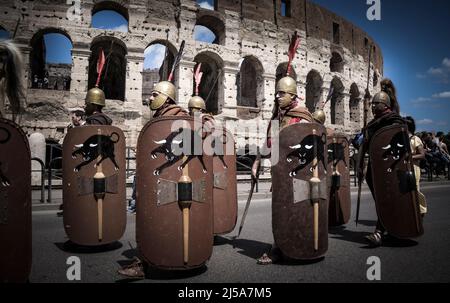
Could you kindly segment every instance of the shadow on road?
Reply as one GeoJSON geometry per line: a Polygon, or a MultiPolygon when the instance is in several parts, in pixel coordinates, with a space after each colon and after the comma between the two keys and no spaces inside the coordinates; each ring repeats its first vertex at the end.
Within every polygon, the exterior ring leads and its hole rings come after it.
{"type": "Polygon", "coordinates": [[[349,230],[344,226],[341,226],[337,227],[333,227],[329,229],[329,233],[331,237],[333,239],[341,240],[360,244],[367,244],[367,242],[364,237],[365,236],[369,234],[368,232],[364,231],[358,232],[360,231],[353,231],[349,230]]]}
{"type": "Polygon", "coordinates": [[[237,252],[250,258],[255,259],[259,258],[263,253],[269,251],[271,247],[271,244],[266,243],[253,240],[241,239],[231,239],[220,236],[215,236],[215,245],[222,245],[227,244],[239,249],[237,252]]]}
{"type": "Polygon", "coordinates": [[[59,249],[65,252],[73,253],[86,254],[91,254],[98,253],[107,252],[115,250],[122,248],[123,244],[122,243],[118,241],[108,244],[97,246],[87,246],[79,245],[74,243],[69,240],[63,243],[54,243],[58,248],[59,249]]]}

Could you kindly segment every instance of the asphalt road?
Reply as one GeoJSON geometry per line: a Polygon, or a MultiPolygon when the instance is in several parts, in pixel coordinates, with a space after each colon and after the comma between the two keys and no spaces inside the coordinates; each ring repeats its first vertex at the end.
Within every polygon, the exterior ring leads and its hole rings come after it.
{"type": "MultiPolygon", "coordinates": [[[[233,247],[232,237],[236,234],[236,230],[228,235],[217,237],[211,258],[204,268],[189,272],[170,273],[151,270],[145,280],[138,282],[241,283],[280,282],[284,283],[311,282],[368,282],[366,274],[370,266],[366,264],[369,257],[374,256],[379,257],[381,264],[381,282],[450,282],[450,183],[432,184],[423,184],[423,191],[427,198],[429,206],[429,212],[424,221],[425,235],[415,241],[391,242],[380,248],[371,249],[366,246],[363,236],[374,230],[376,216],[373,201],[367,189],[363,190],[360,223],[357,228],[353,221],[345,227],[331,229],[329,235],[329,249],[324,259],[315,262],[286,263],[263,266],[256,264],[256,259],[268,250],[273,240],[271,225],[271,200],[261,199],[252,202],[242,234],[233,247]]],[[[78,256],[81,261],[81,282],[100,283],[129,282],[116,273],[123,264],[129,264],[136,254],[135,229],[135,215],[128,214],[128,222],[125,234],[119,242],[105,250],[91,250],[73,247],[68,242],[62,224],[62,217],[57,217],[56,211],[33,211],[33,264],[30,279],[31,283],[50,282],[68,282],[66,272],[69,267],[66,262],[70,256],[78,256]]],[[[356,191],[352,190],[352,220],[356,209],[356,191]]],[[[239,204],[239,224],[245,203],[243,199],[239,204]]]]}

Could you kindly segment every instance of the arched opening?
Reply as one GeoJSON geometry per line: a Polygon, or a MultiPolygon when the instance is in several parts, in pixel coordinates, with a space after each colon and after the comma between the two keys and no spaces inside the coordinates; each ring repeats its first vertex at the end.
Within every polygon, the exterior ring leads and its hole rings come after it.
{"type": "Polygon", "coordinates": [[[118,3],[111,1],[105,1],[96,4],[92,11],[92,20],[91,27],[99,29],[117,31],[128,32],[128,28],[129,16],[127,8],[124,7],[118,3]]]}
{"type": "Polygon", "coordinates": [[[373,76],[373,87],[375,88],[378,84],[378,82],[379,80],[377,71],[374,71],[373,76]]]}
{"type": "Polygon", "coordinates": [[[330,71],[333,72],[337,72],[342,73],[343,71],[344,66],[344,62],[342,57],[339,53],[335,52],[333,52],[330,61],[330,71]]]}
{"type": "MultiPolygon", "coordinates": [[[[208,112],[214,115],[220,114],[222,109],[223,103],[223,83],[222,79],[223,63],[222,59],[217,55],[213,53],[209,52],[204,52],[199,54],[193,59],[196,64],[194,69],[195,71],[199,63],[203,63],[202,64],[201,70],[203,73],[202,81],[199,88],[199,95],[205,100],[207,112],[208,112]]],[[[193,80],[193,92],[195,89],[195,84],[193,80]]]]}
{"type": "Polygon", "coordinates": [[[90,89],[94,87],[96,83],[98,74],[97,73],[97,63],[101,49],[104,52],[106,61],[100,81],[99,87],[105,92],[106,99],[120,100],[124,102],[125,98],[126,68],[127,63],[126,59],[127,51],[126,47],[123,42],[113,37],[101,37],[94,40],[91,45],[91,55],[89,59],[89,66],[88,89],[90,89]]]}
{"type": "Polygon", "coordinates": [[[331,124],[342,125],[344,125],[344,87],[341,81],[336,77],[332,79],[331,85],[333,88],[333,93],[330,106],[331,106],[331,124]]]}
{"type": "Polygon", "coordinates": [[[311,113],[315,112],[321,101],[322,96],[322,92],[323,80],[321,76],[317,71],[313,70],[308,73],[306,81],[306,106],[311,113]]]}
{"type": "Polygon", "coordinates": [[[281,16],[287,17],[291,17],[291,5],[290,0],[281,0],[281,16]]]}
{"type": "MultiPolygon", "coordinates": [[[[146,102],[148,102],[155,84],[161,81],[167,80],[171,69],[173,65],[176,51],[174,47],[165,41],[159,40],[150,44],[146,49],[144,53],[145,58],[144,61],[144,69],[142,74],[143,84],[142,99],[146,102]]],[[[176,69],[174,77],[174,83],[177,87],[178,79],[178,72],[176,69]]]]}
{"type": "Polygon", "coordinates": [[[359,89],[355,82],[351,85],[350,92],[350,99],[349,103],[350,111],[350,121],[359,123],[360,121],[360,101],[361,101],[359,89]]]}
{"type": "Polygon", "coordinates": [[[70,90],[71,80],[72,58],[71,52],[73,47],[70,37],[64,31],[57,29],[45,29],[35,34],[31,40],[31,46],[32,50],[30,54],[30,72],[29,77],[32,89],[37,89],[70,90]]]}
{"type": "Polygon", "coordinates": [[[194,39],[197,41],[209,43],[214,44],[218,44],[223,45],[225,41],[225,26],[223,22],[218,18],[213,16],[205,15],[199,18],[198,17],[196,24],[194,28],[194,39]]]}
{"type": "MultiPolygon", "coordinates": [[[[276,84],[282,78],[286,76],[287,70],[287,62],[286,62],[279,64],[276,70],[276,84]]],[[[296,80],[297,80],[297,75],[293,67],[292,66],[289,75],[291,77],[296,80]]]]}
{"type": "Polygon", "coordinates": [[[196,2],[198,5],[200,7],[204,9],[211,10],[217,10],[217,1],[215,0],[196,0],[196,2]]]}
{"type": "Polygon", "coordinates": [[[253,107],[257,108],[259,106],[259,102],[264,98],[264,94],[263,90],[264,86],[263,78],[264,70],[262,65],[258,59],[252,56],[248,56],[243,59],[240,66],[240,70],[238,76],[237,104],[239,106],[249,107],[253,107]]]}
{"type": "Polygon", "coordinates": [[[1,26],[0,27],[0,41],[7,40],[11,38],[11,36],[9,32],[1,26]]]}

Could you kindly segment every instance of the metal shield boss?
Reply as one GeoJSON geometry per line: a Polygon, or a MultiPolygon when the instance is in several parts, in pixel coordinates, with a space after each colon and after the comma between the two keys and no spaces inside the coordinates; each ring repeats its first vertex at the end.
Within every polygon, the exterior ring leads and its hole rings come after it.
{"type": "Polygon", "coordinates": [[[327,181],[329,197],[329,226],[338,226],[343,225],[349,222],[351,211],[350,178],[349,162],[350,158],[349,151],[349,143],[346,137],[337,134],[332,136],[327,136],[327,152],[328,156],[327,167],[327,181]]]}
{"type": "Polygon", "coordinates": [[[119,128],[111,126],[84,126],[71,129],[65,137],[63,145],[63,203],[64,209],[63,214],[64,228],[69,239],[74,243],[79,245],[96,246],[113,243],[121,238],[125,230],[126,224],[126,188],[125,155],[125,138],[123,133],[119,128]]]}
{"type": "Polygon", "coordinates": [[[272,221],[273,233],[276,245],[280,248],[284,255],[293,259],[315,259],[324,255],[328,248],[328,202],[326,165],[327,161],[326,144],[326,128],[318,123],[302,123],[288,126],[280,132],[279,141],[279,161],[272,168],[272,180],[273,184],[272,201],[272,221]]]}
{"type": "Polygon", "coordinates": [[[371,160],[371,171],[374,189],[377,214],[379,219],[389,234],[399,238],[412,238],[421,236],[424,232],[420,212],[418,195],[415,180],[410,149],[409,138],[406,125],[391,125],[383,128],[376,132],[371,141],[369,152],[371,160]]]}
{"type": "Polygon", "coordinates": [[[0,282],[23,283],[27,281],[31,270],[32,256],[31,197],[31,158],[29,145],[27,137],[17,124],[9,120],[0,118],[0,240],[1,244],[0,255],[0,282]]]}
{"type": "Polygon", "coordinates": [[[203,266],[212,254],[213,242],[213,160],[212,156],[205,155],[203,150],[202,123],[194,124],[194,117],[172,117],[168,116],[154,119],[145,125],[139,136],[137,148],[137,193],[136,236],[138,248],[141,256],[147,264],[156,268],[165,269],[185,270],[203,266]]]}

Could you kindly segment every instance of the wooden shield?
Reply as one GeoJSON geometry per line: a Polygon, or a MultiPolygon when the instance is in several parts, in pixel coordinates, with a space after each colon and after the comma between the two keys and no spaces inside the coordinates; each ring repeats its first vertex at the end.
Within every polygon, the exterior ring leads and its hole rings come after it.
{"type": "Polygon", "coordinates": [[[0,282],[4,282],[23,283],[27,281],[31,270],[32,256],[31,202],[31,158],[29,144],[26,136],[19,126],[9,120],[0,118],[0,241],[1,245],[0,252],[0,282]]]}
{"type": "Polygon", "coordinates": [[[345,136],[338,135],[328,136],[327,139],[328,163],[327,168],[329,200],[329,226],[339,226],[348,223],[350,218],[351,212],[350,178],[349,161],[349,142],[345,136]]]}
{"type": "Polygon", "coordinates": [[[237,220],[237,212],[238,208],[237,191],[236,163],[235,142],[232,134],[224,129],[223,132],[223,137],[212,135],[216,143],[212,144],[215,150],[213,158],[214,181],[213,198],[214,220],[214,235],[219,235],[228,233],[234,230],[237,220]]]}
{"type": "Polygon", "coordinates": [[[162,269],[185,270],[203,266],[212,254],[213,242],[213,208],[212,203],[213,181],[213,163],[212,156],[203,155],[201,125],[199,130],[194,129],[194,119],[190,117],[161,117],[148,122],[141,132],[138,141],[136,159],[137,163],[136,180],[137,192],[136,237],[138,249],[143,259],[151,266],[162,269]],[[184,169],[181,167],[187,163],[184,169]]]}
{"type": "Polygon", "coordinates": [[[420,211],[411,157],[409,139],[406,125],[394,125],[385,127],[375,133],[370,143],[369,154],[371,161],[371,171],[375,195],[375,201],[377,213],[379,218],[389,234],[399,238],[413,238],[423,235],[422,219],[420,215],[420,211]]]}
{"type": "Polygon", "coordinates": [[[328,211],[326,165],[327,161],[326,146],[326,131],[324,126],[314,123],[294,124],[283,129],[280,133],[279,142],[274,141],[272,145],[272,155],[274,146],[279,146],[279,161],[272,168],[272,180],[273,184],[272,201],[272,224],[275,243],[287,257],[294,259],[315,259],[324,255],[328,248],[328,211]],[[313,164],[317,158],[318,162],[317,171],[320,183],[311,183],[313,176],[313,164]],[[314,203],[318,206],[315,211],[314,203]]]}
{"type": "Polygon", "coordinates": [[[63,217],[65,231],[69,239],[73,242],[80,245],[93,246],[108,244],[119,240],[125,231],[126,223],[126,205],[125,138],[123,133],[119,128],[111,126],[84,126],[70,130],[66,136],[63,145],[63,202],[64,206],[63,217]],[[104,191],[105,195],[95,193],[104,191]]]}

